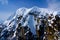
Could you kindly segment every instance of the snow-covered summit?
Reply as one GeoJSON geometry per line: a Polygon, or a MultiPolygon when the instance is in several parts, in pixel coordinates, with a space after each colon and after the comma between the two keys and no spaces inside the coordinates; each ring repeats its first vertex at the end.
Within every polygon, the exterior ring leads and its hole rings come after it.
{"type": "Polygon", "coordinates": [[[20,16],[23,16],[24,17],[30,13],[31,15],[31,13],[36,15],[44,15],[45,17],[46,13],[48,14],[52,14],[52,12],[54,16],[55,15],[57,14],[57,11],[50,10],[46,8],[41,8],[37,7],[27,8],[23,7],[18,9],[17,9],[16,13],[12,15],[12,18],[8,17],[11,19],[6,21],[5,20],[4,24],[8,24],[11,20],[15,19],[20,16]],[[32,12],[33,12],[34,13],[32,13],[32,12]],[[8,22],[7,23],[7,21],[8,21],[8,22]]]}
{"type": "MultiPolygon", "coordinates": [[[[7,26],[12,26],[10,24],[14,22],[13,26],[14,25],[15,25],[18,19],[18,17],[22,16],[22,18],[17,22],[21,22],[22,24],[23,25],[28,25],[26,21],[26,23],[27,24],[24,24],[25,22],[22,22],[27,19],[28,19],[27,21],[31,20],[29,18],[32,17],[30,15],[36,16],[35,15],[39,17],[42,15],[45,16],[48,14],[48,15],[53,14],[54,16],[57,15],[58,11],[56,11],[50,10],[46,8],[42,8],[36,7],[28,8],[22,7],[21,9],[20,7],[12,17],[10,20],[6,20],[3,24],[7,26]],[[30,17],[29,17],[29,16],[30,16],[30,17]]],[[[33,16],[33,18],[34,18],[34,17],[33,16]]]]}
{"type": "MultiPolygon", "coordinates": [[[[23,27],[28,26],[33,34],[35,35],[36,33],[36,27],[35,27],[37,23],[36,20],[33,19],[37,18],[35,19],[40,18],[42,17],[43,19],[45,15],[47,19],[49,15],[50,17],[50,14],[53,14],[53,16],[59,15],[59,17],[60,17],[59,13],[60,15],[59,11],[56,11],[45,8],[41,8],[37,7],[28,8],[22,7],[23,8],[19,8],[15,13],[16,14],[13,14],[11,18],[9,16],[9,19],[4,22],[3,25],[7,26],[3,29],[3,30],[1,34],[1,35],[5,34],[3,33],[5,30],[10,31],[14,31],[14,35],[15,37],[16,29],[17,29],[19,24],[21,23],[22,28],[23,27]]],[[[40,25],[40,24],[39,23],[39,25],[40,25]]],[[[38,27],[38,29],[39,29],[39,28],[38,27]]]]}

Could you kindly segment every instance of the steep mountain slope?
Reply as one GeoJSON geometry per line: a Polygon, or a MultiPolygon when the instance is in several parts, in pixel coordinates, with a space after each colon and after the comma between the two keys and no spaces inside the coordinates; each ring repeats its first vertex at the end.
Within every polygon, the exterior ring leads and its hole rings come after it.
{"type": "MultiPolygon", "coordinates": [[[[9,35],[9,37],[11,37],[11,40],[15,37],[16,37],[16,33],[17,31],[16,31],[20,23],[22,27],[28,26],[28,28],[30,28],[31,31],[33,35],[36,35],[36,27],[35,27],[38,23],[34,20],[35,17],[37,19],[37,18],[41,18],[44,19],[45,16],[47,20],[48,16],[50,16],[50,14],[53,14],[54,16],[58,14],[58,11],[53,11],[53,10],[50,10],[45,8],[33,7],[32,8],[25,8],[23,7],[23,8],[19,8],[16,12],[15,14],[13,14],[11,18],[9,17],[10,18],[3,23],[3,25],[5,25],[6,27],[2,30],[2,32],[1,32],[1,36],[3,36],[4,37],[4,35],[6,32],[9,32],[6,35],[9,35]],[[13,32],[13,36],[12,37],[10,36],[11,34],[10,32],[13,32]],[[10,33],[10,34],[9,33],[10,33]]],[[[60,13],[59,14],[60,14],[60,13]]],[[[60,16],[59,16],[60,17],[60,16]]],[[[40,25],[40,24],[39,24],[40,25]]],[[[39,28],[38,28],[39,29],[39,28]]]]}

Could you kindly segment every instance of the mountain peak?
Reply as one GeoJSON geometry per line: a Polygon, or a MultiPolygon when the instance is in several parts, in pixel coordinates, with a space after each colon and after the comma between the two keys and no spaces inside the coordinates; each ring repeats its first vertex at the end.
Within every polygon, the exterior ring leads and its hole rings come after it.
{"type": "MultiPolygon", "coordinates": [[[[24,30],[27,30],[25,34],[29,33],[30,31],[33,35],[36,35],[36,30],[39,30],[39,28],[41,26],[41,27],[44,27],[42,26],[43,24],[45,25],[43,21],[44,19],[46,21],[46,19],[48,20],[48,17],[50,17],[51,16],[51,14],[54,14],[52,16],[54,16],[53,18],[54,19],[57,14],[59,18],[60,17],[60,12],[59,11],[53,11],[53,10],[50,10],[45,8],[33,7],[32,8],[25,8],[25,7],[23,7],[18,9],[15,14],[11,15],[8,20],[5,21],[3,24],[5,25],[4,29],[2,30],[1,35],[5,35],[4,33],[6,33],[6,35],[9,35],[10,38],[13,39],[14,37],[16,37],[16,33],[18,28],[19,29],[18,31],[21,31],[21,29],[18,27],[25,28],[26,27],[27,29],[24,30]],[[9,34],[12,34],[10,33],[11,31],[13,34],[12,38],[10,36],[9,34]],[[39,26],[39,25],[41,25],[39,26]],[[6,31],[8,31],[6,32],[6,31]],[[8,32],[8,34],[7,33],[8,32]],[[40,21],[39,20],[40,20],[40,21]],[[39,22],[38,22],[39,21],[39,22]],[[37,28],[36,28],[37,27],[37,28]]],[[[18,32],[18,36],[20,32],[18,32]]],[[[49,24],[49,23],[48,23],[49,24]]],[[[45,27],[45,26],[44,26],[45,27]]],[[[44,28],[43,28],[44,29],[44,28]]],[[[24,34],[23,35],[24,35],[24,34]]],[[[4,37],[4,36],[3,36],[4,37]]]]}

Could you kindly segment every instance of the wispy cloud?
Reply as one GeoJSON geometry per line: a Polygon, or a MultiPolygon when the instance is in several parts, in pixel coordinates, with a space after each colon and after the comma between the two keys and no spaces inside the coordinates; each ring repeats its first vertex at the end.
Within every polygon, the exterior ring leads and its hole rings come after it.
{"type": "Polygon", "coordinates": [[[60,1],[58,0],[47,0],[48,4],[48,8],[54,10],[59,10],[60,8],[60,1]]]}
{"type": "Polygon", "coordinates": [[[8,4],[8,0],[0,0],[0,2],[2,5],[7,4],[8,4]]]}

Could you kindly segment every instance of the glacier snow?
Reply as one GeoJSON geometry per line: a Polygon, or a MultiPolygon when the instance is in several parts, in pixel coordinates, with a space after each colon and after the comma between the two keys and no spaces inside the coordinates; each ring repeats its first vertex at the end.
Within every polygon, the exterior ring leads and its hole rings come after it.
{"type": "MultiPolygon", "coordinates": [[[[13,17],[12,15],[12,18],[3,22],[3,25],[7,26],[2,30],[1,35],[1,36],[5,34],[5,32],[9,31],[7,32],[13,31],[14,36],[11,38],[14,39],[12,38],[16,36],[16,30],[18,27],[18,25],[20,22],[22,27],[28,26],[31,30],[31,31],[35,36],[36,32],[36,28],[35,25],[37,24],[35,20],[34,21],[34,16],[37,18],[42,18],[40,17],[45,18],[42,16],[46,16],[47,19],[49,15],[53,13],[54,16],[58,14],[59,11],[50,10],[46,8],[42,8],[36,7],[29,8],[21,7],[23,8],[19,8],[14,15],[13,17]],[[21,17],[21,19],[17,19],[20,17],[21,17]]],[[[60,14],[60,13],[59,12],[59,14],[60,14]]],[[[0,25],[0,27],[1,27],[1,26],[0,25]]],[[[3,27],[3,26],[2,25],[2,27],[3,27]]],[[[39,27],[38,28],[39,30],[39,27]]]]}

